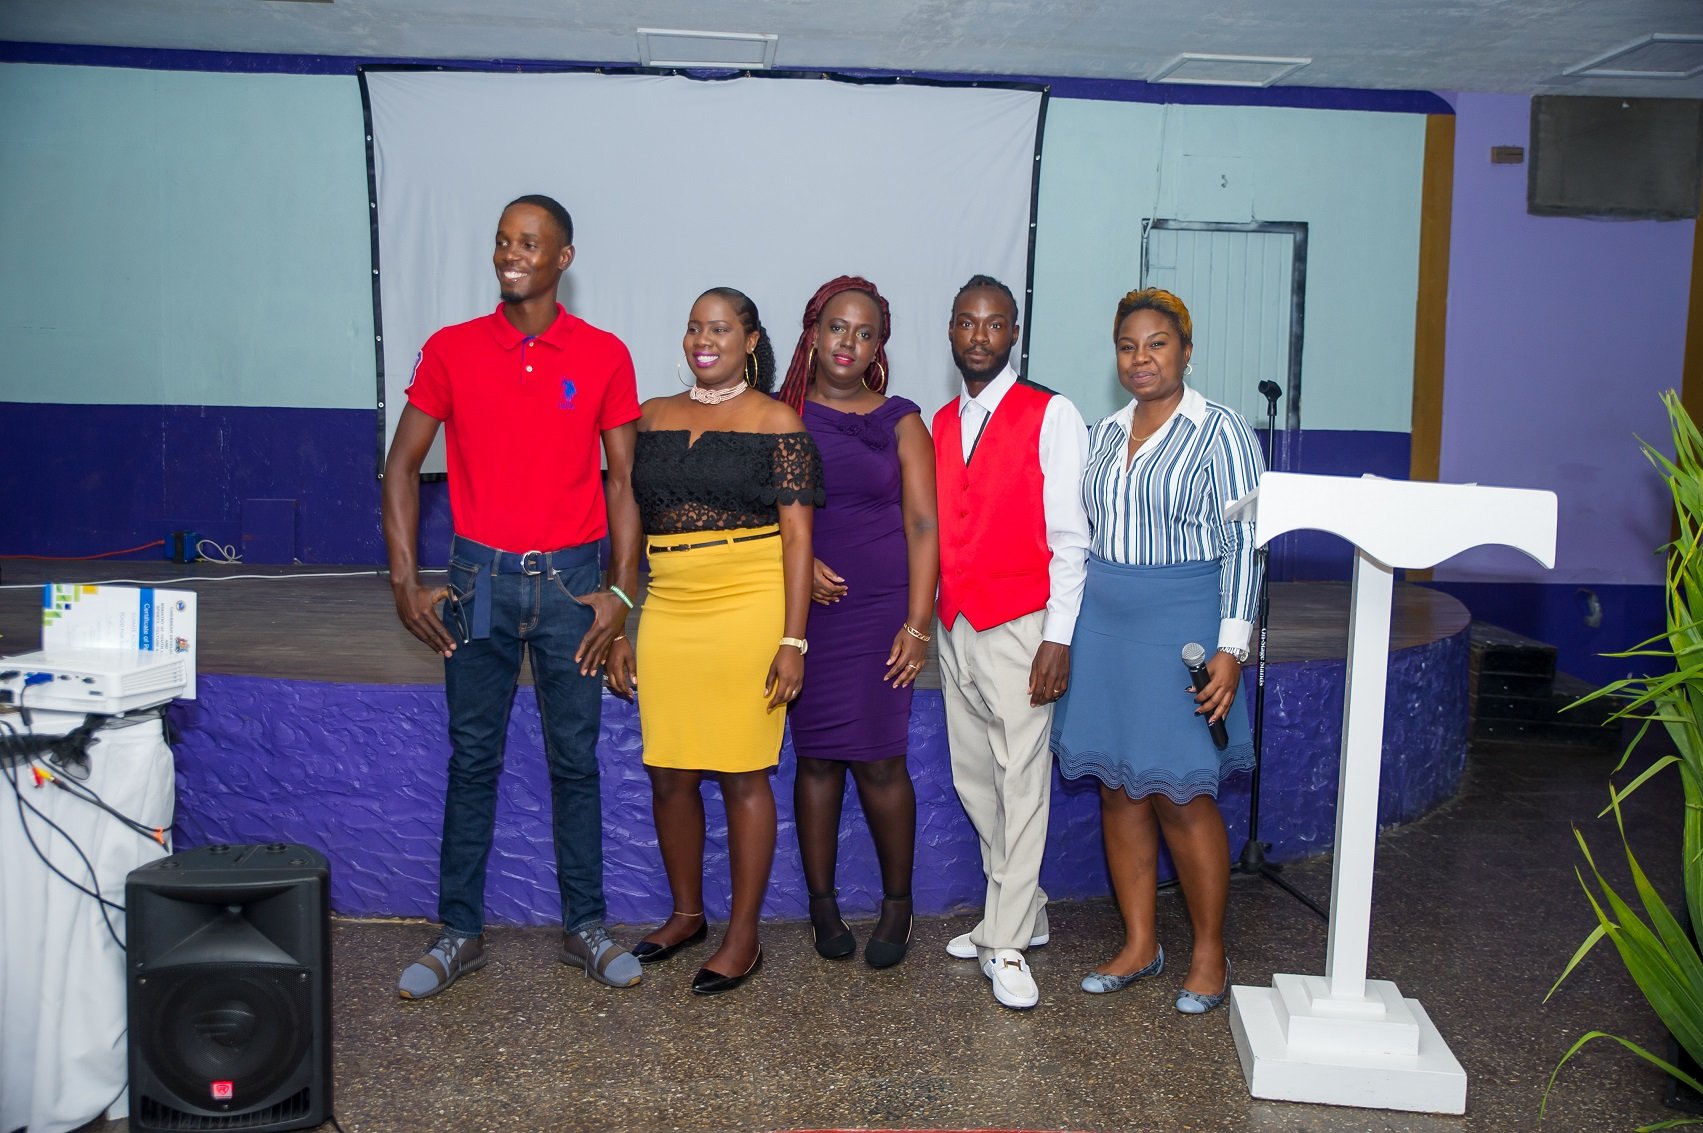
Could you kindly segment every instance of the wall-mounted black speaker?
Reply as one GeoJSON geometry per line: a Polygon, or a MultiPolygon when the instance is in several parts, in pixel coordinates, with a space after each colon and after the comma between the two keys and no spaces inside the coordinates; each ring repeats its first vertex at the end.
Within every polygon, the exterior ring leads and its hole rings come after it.
{"type": "Polygon", "coordinates": [[[1528,212],[1534,215],[1663,219],[1697,218],[1703,190],[1703,99],[1539,96],[1533,98],[1531,106],[1531,159],[1528,169],[1528,212]]]}
{"type": "Polygon", "coordinates": [[[130,1128],[137,1133],[235,1129],[265,1131],[314,1128],[331,1113],[329,870],[324,856],[305,846],[278,843],[269,845],[211,846],[179,853],[134,870],[127,878],[130,1128]]]}

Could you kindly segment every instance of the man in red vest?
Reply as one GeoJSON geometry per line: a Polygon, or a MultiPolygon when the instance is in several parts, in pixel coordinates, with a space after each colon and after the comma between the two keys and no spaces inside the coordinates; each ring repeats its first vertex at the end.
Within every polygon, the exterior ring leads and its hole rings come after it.
{"type": "Polygon", "coordinates": [[[946,946],[952,957],[979,960],[999,1003],[1018,1010],[1033,1007],[1040,997],[1023,951],[1050,939],[1038,875],[1046,839],[1051,780],[1049,737],[1054,703],[1068,686],[1070,644],[1082,593],[1089,532],[1080,494],[1088,436],[1080,413],[1065,397],[1019,378],[1008,363],[1018,333],[1016,301],[1009,288],[988,276],[976,275],[957,294],[949,331],[953,354],[964,381],[961,394],[934,417],[940,532],[939,616],[944,631],[939,656],[955,787],[978,835],[987,888],[982,922],[946,946]]]}

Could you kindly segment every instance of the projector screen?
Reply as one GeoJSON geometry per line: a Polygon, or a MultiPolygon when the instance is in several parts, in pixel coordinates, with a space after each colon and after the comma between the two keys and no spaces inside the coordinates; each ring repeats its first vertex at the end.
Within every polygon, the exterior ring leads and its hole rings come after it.
{"type": "MultiPolygon", "coordinates": [[[[360,74],[368,112],[374,220],[375,325],[379,328],[380,467],[419,348],[435,329],[492,311],[499,300],[490,254],[501,207],[519,195],[544,192],[562,202],[574,218],[576,255],[559,293],[567,309],[622,338],[633,354],[641,399],[681,391],[681,340],[692,301],[709,286],[733,285],[756,301],[784,376],[809,297],[821,283],[841,274],[866,275],[888,297],[893,317],[890,391],[913,399],[929,414],[957,392],[946,332],[954,293],[973,273],[993,274],[1015,291],[1025,320],[1045,92],[1042,87],[840,80],[818,76],[755,75],[705,81],[675,74],[497,73],[366,68],[360,74]]],[[[443,472],[441,437],[425,471],[443,472]]]]}

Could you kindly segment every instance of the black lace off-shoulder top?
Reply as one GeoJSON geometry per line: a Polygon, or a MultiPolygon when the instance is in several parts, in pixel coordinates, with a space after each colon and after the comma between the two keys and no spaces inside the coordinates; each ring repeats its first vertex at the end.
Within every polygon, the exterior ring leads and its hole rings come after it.
{"type": "Polygon", "coordinates": [[[784,434],[705,431],[692,443],[686,430],[651,430],[638,433],[633,468],[634,492],[644,532],[650,536],[765,526],[777,522],[779,505],[802,503],[820,506],[824,501],[820,453],[808,431],[784,434]]]}

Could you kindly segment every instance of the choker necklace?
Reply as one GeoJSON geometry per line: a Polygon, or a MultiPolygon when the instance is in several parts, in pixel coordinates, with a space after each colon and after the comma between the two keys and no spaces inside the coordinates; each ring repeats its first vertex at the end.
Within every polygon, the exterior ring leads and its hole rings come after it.
{"type": "Polygon", "coordinates": [[[694,384],[687,392],[690,399],[701,404],[712,406],[727,402],[743,393],[749,387],[742,381],[724,389],[710,389],[694,384]]]}

